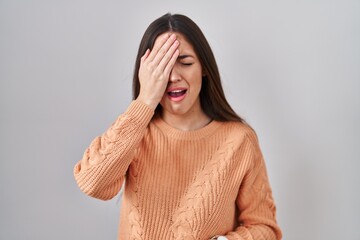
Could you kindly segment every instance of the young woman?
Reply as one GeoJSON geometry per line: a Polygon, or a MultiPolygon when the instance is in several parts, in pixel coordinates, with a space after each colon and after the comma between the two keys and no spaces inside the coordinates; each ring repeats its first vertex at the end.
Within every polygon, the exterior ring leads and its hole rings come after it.
{"type": "Polygon", "coordinates": [[[150,24],[141,41],[136,61],[133,82],[133,95],[134,99],[127,109],[102,136],[95,138],[74,169],[75,178],[81,190],[90,196],[105,200],[110,199],[117,195],[125,180],[123,200],[120,217],[119,239],[241,239],[268,240],[281,238],[281,232],[276,221],[274,204],[264,162],[255,133],[232,109],[225,98],[217,65],[210,46],[198,26],[186,16],[166,14],[150,24]]]}

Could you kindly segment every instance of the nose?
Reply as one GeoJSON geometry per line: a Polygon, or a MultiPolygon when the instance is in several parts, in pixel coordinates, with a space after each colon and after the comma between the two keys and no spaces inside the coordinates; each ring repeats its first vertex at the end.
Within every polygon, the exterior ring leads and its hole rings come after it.
{"type": "Polygon", "coordinates": [[[173,83],[177,82],[181,80],[181,77],[178,70],[176,66],[174,66],[170,73],[169,80],[169,81],[173,83]]]}

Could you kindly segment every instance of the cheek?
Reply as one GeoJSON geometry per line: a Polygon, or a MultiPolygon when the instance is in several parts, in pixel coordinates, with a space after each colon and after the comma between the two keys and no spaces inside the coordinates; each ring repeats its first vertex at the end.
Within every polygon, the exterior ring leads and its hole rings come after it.
{"type": "Polygon", "coordinates": [[[195,100],[195,99],[199,98],[200,93],[202,86],[202,81],[198,79],[195,79],[197,80],[193,82],[191,88],[191,99],[195,100]]]}
{"type": "Polygon", "coordinates": [[[202,79],[200,78],[201,79],[197,79],[196,84],[196,86],[198,90],[199,93],[202,87],[202,79]]]}
{"type": "Polygon", "coordinates": [[[191,80],[190,81],[190,84],[194,86],[200,86],[201,88],[202,80],[202,74],[201,69],[194,69],[191,71],[187,72],[187,79],[191,80]]]}
{"type": "Polygon", "coordinates": [[[202,74],[196,74],[196,76],[193,80],[193,86],[198,90],[196,91],[200,92],[202,85],[202,74]]]}

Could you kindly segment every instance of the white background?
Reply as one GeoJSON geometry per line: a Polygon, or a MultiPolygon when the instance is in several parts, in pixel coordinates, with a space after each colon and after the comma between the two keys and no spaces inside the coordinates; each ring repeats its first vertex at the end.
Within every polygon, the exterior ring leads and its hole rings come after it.
{"type": "Polygon", "coordinates": [[[156,1],[74,0],[70,1],[42,0],[0,0],[0,235],[0,239],[76,239],[116,239],[120,206],[118,197],[106,202],[86,197],[77,187],[72,174],[73,167],[93,138],[103,132],[131,102],[131,82],[135,57],[140,39],[149,23],[167,12],[189,15],[202,29],[214,50],[222,76],[225,92],[233,108],[251,124],[258,134],[265,158],[278,210],[278,220],[286,240],[316,239],[360,239],[360,127],[360,1],[336,0],[212,1],[156,1]]]}

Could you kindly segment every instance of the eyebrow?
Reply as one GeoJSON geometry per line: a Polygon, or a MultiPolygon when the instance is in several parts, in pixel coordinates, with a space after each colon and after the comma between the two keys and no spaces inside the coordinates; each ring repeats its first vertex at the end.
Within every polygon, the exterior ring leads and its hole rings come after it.
{"type": "Polygon", "coordinates": [[[179,54],[178,59],[182,59],[190,57],[194,57],[191,55],[180,55],[179,54]]]}

